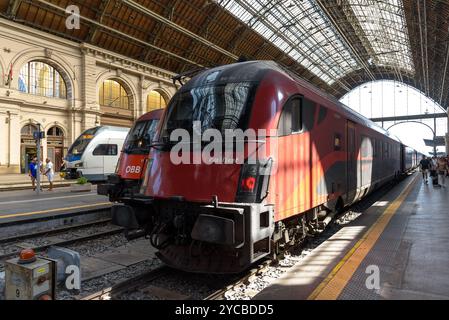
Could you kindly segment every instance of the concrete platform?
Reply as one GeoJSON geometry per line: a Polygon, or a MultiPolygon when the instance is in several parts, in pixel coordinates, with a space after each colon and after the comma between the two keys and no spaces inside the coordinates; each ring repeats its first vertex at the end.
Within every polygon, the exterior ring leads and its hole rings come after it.
{"type": "Polygon", "coordinates": [[[46,217],[61,213],[76,212],[82,210],[102,209],[110,206],[111,204],[106,196],[97,195],[95,186],[94,185],[91,192],[71,192],[68,187],[55,189],[51,192],[44,189],[39,196],[31,190],[27,190],[0,192],[0,225],[9,222],[40,217],[46,217]]]}
{"type": "MultiPolygon", "coordinates": [[[[4,191],[21,190],[31,190],[32,186],[30,177],[26,174],[0,174],[0,192],[4,191]]],[[[58,172],[57,174],[56,172],[55,177],[53,184],[55,188],[70,186],[72,184],[76,183],[76,180],[66,180],[60,177],[58,172]]],[[[49,184],[45,176],[41,175],[41,183],[44,189],[48,188],[49,184]]]]}
{"type": "Polygon", "coordinates": [[[419,174],[415,174],[399,184],[367,210],[357,219],[340,230],[268,287],[253,298],[257,299],[290,299],[329,300],[342,299],[346,300],[425,299],[449,299],[449,251],[446,246],[449,241],[449,190],[424,184],[419,174]]]}

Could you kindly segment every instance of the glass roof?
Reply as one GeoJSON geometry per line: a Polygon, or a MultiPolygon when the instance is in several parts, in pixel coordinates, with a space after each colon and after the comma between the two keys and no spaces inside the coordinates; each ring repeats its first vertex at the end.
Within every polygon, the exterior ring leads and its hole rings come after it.
{"type": "MultiPolygon", "coordinates": [[[[219,4],[250,27],[286,53],[304,67],[330,85],[339,79],[352,72],[363,68],[346,42],[315,0],[218,0],[219,4]]],[[[366,0],[346,0],[345,10],[349,9],[356,18],[359,25],[355,30],[361,30],[358,36],[362,38],[362,42],[372,57],[363,57],[367,63],[373,63],[380,66],[388,66],[407,71],[413,72],[413,66],[401,0],[378,1],[366,0]]],[[[354,18],[348,20],[354,22],[354,18]]]]}
{"type": "Polygon", "coordinates": [[[261,0],[225,0],[218,3],[289,55],[303,66],[329,84],[331,84],[337,79],[354,70],[358,69],[357,63],[353,58],[346,45],[332,27],[330,23],[314,1],[283,1],[261,0]]]}
{"type": "Polygon", "coordinates": [[[414,72],[409,39],[405,20],[405,16],[401,0],[376,1],[356,0],[346,0],[346,4],[350,6],[360,25],[368,42],[367,44],[374,50],[373,63],[379,66],[392,66],[401,69],[410,73],[414,72]]]}

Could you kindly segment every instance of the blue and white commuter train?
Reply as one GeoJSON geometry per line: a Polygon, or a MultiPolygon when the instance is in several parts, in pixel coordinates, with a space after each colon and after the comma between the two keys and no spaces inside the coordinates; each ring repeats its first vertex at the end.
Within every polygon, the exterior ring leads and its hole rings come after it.
{"type": "Polygon", "coordinates": [[[84,177],[90,181],[103,181],[107,179],[107,175],[114,174],[120,153],[127,135],[130,129],[126,128],[110,126],[99,126],[84,131],[75,141],[69,149],[66,158],[66,179],[76,179],[80,177],[84,177]]]}

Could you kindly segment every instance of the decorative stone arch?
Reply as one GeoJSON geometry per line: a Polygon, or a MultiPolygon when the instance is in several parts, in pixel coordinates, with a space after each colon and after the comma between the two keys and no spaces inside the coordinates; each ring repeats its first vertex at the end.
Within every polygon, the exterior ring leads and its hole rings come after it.
{"type": "Polygon", "coordinates": [[[144,93],[145,97],[152,91],[155,91],[160,93],[163,97],[167,103],[168,103],[172,96],[173,96],[172,92],[170,92],[169,88],[165,87],[161,87],[157,84],[151,84],[145,91],[144,93]]]}
{"type": "Polygon", "coordinates": [[[108,80],[112,80],[116,81],[121,84],[128,93],[129,97],[129,102],[130,108],[134,113],[138,104],[137,95],[137,91],[133,82],[127,75],[123,74],[118,75],[117,72],[111,71],[105,71],[98,76],[96,81],[97,85],[96,91],[97,99],[98,101],[99,97],[99,91],[101,86],[104,81],[108,80]]]}
{"type": "Polygon", "coordinates": [[[32,125],[38,128],[38,121],[32,119],[28,119],[19,122],[20,128],[20,167],[21,173],[28,173],[28,166],[30,161],[33,157],[37,155],[36,146],[32,134],[22,134],[22,131],[25,126],[32,125]]]}
{"type": "Polygon", "coordinates": [[[46,124],[46,125],[43,129],[47,134],[48,130],[52,128],[53,127],[59,127],[59,130],[60,128],[63,134],[63,137],[66,138],[68,137],[68,130],[63,124],[58,121],[53,121],[46,124]]]}
{"type": "MultiPolygon", "coordinates": [[[[20,128],[21,129],[25,126],[30,124],[33,125],[38,126],[39,122],[37,120],[31,119],[25,119],[27,120],[23,120],[19,122],[20,128]]],[[[42,128],[42,123],[41,126],[42,128]]]]}
{"type": "Polygon", "coordinates": [[[66,85],[67,93],[67,100],[73,99],[74,93],[74,89],[79,90],[76,92],[80,92],[79,85],[72,80],[72,77],[75,73],[69,62],[62,57],[57,54],[53,53],[53,51],[49,49],[29,49],[23,51],[19,53],[12,59],[13,69],[13,76],[14,80],[12,83],[12,88],[18,90],[18,76],[22,67],[27,63],[33,61],[37,61],[45,63],[53,67],[61,76],[64,80],[66,85]]]}
{"type": "Polygon", "coordinates": [[[169,87],[161,86],[157,83],[153,83],[148,86],[148,87],[144,88],[143,94],[143,98],[144,100],[142,103],[142,109],[143,107],[142,113],[145,113],[147,110],[147,98],[151,91],[155,91],[159,93],[164,99],[167,105],[174,94],[170,89],[169,87]]]}

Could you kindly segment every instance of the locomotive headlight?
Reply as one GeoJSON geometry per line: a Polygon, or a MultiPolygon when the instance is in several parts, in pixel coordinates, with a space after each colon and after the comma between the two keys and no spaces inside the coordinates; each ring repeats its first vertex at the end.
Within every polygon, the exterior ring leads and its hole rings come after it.
{"type": "Polygon", "coordinates": [[[257,202],[261,200],[267,196],[269,180],[273,161],[270,157],[270,159],[264,161],[260,161],[254,164],[246,163],[242,165],[239,182],[236,197],[236,202],[241,202],[248,203],[257,202]]]}
{"type": "Polygon", "coordinates": [[[150,158],[147,163],[146,169],[143,181],[141,185],[140,192],[142,194],[144,194],[147,186],[148,184],[149,177],[152,165],[153,165],[153,160],[154,159],[150,158]]]}
{"type": "Polygon", "coordinates": [[[120,166],[121,166],[121,162],[123,154],[124,153],[122,153],[117,162],[115,170],[115,174],[119,174],[120,166]]]}

